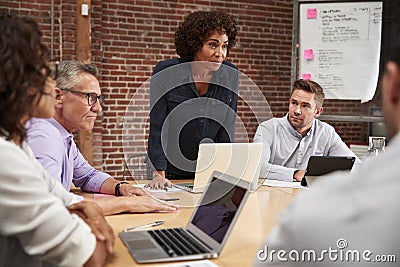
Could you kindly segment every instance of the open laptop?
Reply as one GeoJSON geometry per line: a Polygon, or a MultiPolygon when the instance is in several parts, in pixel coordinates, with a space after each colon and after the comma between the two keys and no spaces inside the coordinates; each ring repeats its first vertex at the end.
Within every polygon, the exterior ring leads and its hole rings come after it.
{"type": "Polygon", "coordinates": [[[194,183],[180,183],[174,184],[175,187],[194,193],[199,193],[203,192],[210,178],[211,173],[214,171],[218,171],[247,181],[251,183],[251,186],[250,190],[255,190],[258,185],[260,171],[262,150],[262,143],[202,143],[199,147],[194,183]]]}
{"type": "Polygon", "coordinates": [[[199,201],[199,205],[195,209],[186,227],[187,228],[172,228],[153,230],[130,232],[123,232],[119,233],[120,238],[127,247],[130,253],[137,263],[146,263],[215,258],[220,254],[237,220],[248,197],[250,183],[241,179],[218,172],[212,172],[211,181],[207,186],[199,201]]]}
{"type": "Polygon", "coordinates": [[[355,157],[339,156],[311,156],[308,162],[307,169],[306,173],[301,182],[301,186],[310,186],[318,177],[335,171],[342,170],[346,170],[350,171],[353,166],[355,161],[355,157]]]}

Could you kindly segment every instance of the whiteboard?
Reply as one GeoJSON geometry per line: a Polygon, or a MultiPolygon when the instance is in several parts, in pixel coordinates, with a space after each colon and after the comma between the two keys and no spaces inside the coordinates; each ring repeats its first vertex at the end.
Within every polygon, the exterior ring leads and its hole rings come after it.
{"type": "Polygon", "coordinates": [[[368,101],[373,98],[377,86],[379,71],[379,61],[381,45],[382,13],[383,4],[381,0],[374,2],[337,2],[315,3],[301,3],[299,9],[299,23],[298,78],[314,80],[323,87],[326,99],[357,100],[368,101]]]}

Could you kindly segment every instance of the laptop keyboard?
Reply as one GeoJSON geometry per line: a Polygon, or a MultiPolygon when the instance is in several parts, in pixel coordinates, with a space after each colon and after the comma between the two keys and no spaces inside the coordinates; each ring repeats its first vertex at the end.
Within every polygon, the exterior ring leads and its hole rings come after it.
{"type": "Polygon", "coordinates": [[[161,229],[148,231],[149,233],[164,250],[170,257],[175,257],[180,256],[200,254],[210,252],[181,228],[171,228],[169,229],[161,229]]]}

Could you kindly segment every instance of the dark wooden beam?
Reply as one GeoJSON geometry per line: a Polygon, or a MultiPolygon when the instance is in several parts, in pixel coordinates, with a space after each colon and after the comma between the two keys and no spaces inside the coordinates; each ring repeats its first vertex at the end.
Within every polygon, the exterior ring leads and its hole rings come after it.
{"type": "MultiPolygon", "coordinates": [[[[76,25],[76,59],[85,63],[91,63],[91,4],[91,0],[77,0],[76,3],[77,18],[76,25]],[[84,4],[88,6],[88,15],[82,15],[82,9],[84,4]]],[[[87,161],[91,164],[93,164],[93,144],[92,131],[79,131],[79,148],[81,152],[87,161]]]]}

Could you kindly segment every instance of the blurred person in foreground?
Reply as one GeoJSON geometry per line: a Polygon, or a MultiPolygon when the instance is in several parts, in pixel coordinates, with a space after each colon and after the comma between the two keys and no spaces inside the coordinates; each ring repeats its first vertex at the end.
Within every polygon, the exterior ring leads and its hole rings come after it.
{"type": "Polygon", "coordinates": [[[382,91],[382,109],[389,137],[391,141],[385,153],[362,164],[358,170],[348,175],[344,174],[333,174],[319,180],[312,189],[301,193],[294,200],[287,210],[280,215],[278,225],[268,236],[257,253],[254,262],[254,266],[272,265],[279,266],[397,266],[400,255],[400,216],[398,212],[398,204],[400,200],[400,42],[400,1],[388,1],[390,13],[384,20],[388,19],[389,35],[383,44],[381,65],[384,69],[379,86],[382,91]]]}
{"type": "Polygon", "coordinates": [[[41,32],[36,22],[28,18],[4,15],[0,15],[0,155],[0,266],[99,266],[104,264],[108,254],[113,252],[114,235],[112,230],[105,220],[101,210],[96,203],[83,201],[78,203],[74,195],[66,191],[60,184],[53,180],[35,159],[32,152],[25,141],[26,136],[25,123],[33,116],[47,118],[54,115],[55,109],[54,80],[50,76],[50,70],[48,66],[48,52],[41,40],[41,32]]]}
{"type": "Polygon", "coordinates": [[[27,143],[32,149],[36,158],[55,180],[62,184],[65,189],[69,191],[72,183],[84,191],[115,195],[119,198],[99,198],[92,200],[98,203],[106,215],[127,212],[177,211],[176,206],[161,201],[148,195],[141,189],[133,186],[126,182],[122,182],[115,179],[108,174],[95,169],[87,162],[77,147],[73,139],[73,132],[80,130],[92,130],[97,116],[102,110],[102,104],[104,104],[104,97],[101,93],[99,82],[96,77],[98,72],[97,67],[93,64],[87,64],[72,60],[65,60],[56,65],[57,72],[55,92],[56,98],[55,108],[57,113],[51,118],[34,118],[28,122],[28,133],[27,143]]]}

